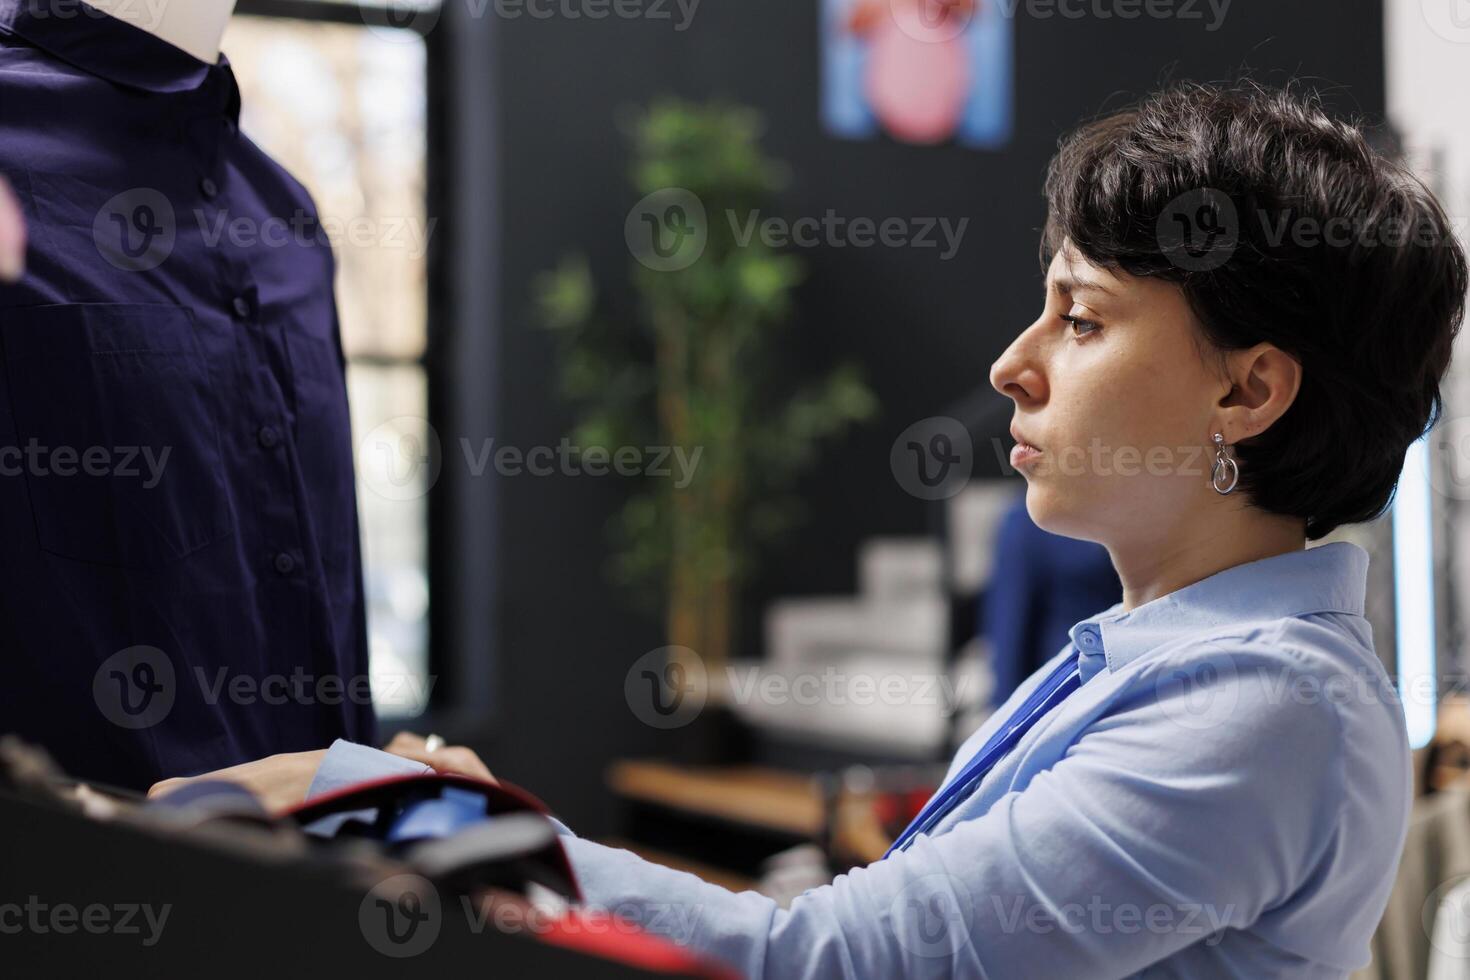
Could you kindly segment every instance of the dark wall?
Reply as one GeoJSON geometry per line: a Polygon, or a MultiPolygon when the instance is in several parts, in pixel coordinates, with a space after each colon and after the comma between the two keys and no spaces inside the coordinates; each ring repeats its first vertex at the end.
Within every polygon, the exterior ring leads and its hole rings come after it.
{"type": "MultiPolygon", "coordinates": [[[[516,446],[554,445],[568,429],[573,412],[555,396],[553,347],[529,314],[530,280],[570,250],[586,253],[614,314],[632,315],[623,219],[636,198],[626,178],[627,144],[618,121],[656,96],[723,97],[759,107],[769,120],[768,149],[791,165],[794,181],[779,203],[783,215],[970,218],[960,254],[943,263],[932,249],[805,250],[811,276],[802,288],[789,358],[814,373],[840,358],[862,362],[883,405],[883,416],[835,447],[803,487],[813,518],[750,588],[745,633],[757,640],[759,606],[768,595],[851,592],[857,544],[871,534],[919,533],[929,517],[894,481],[887,466],[890,442],[904,427],[987,385],[988,366],[1036,310],[1042,284],[1036,254],[1042,172],[1059,135],[1084,117],[1123,103],[1170,77],[1220,79],[1247,71],[1267,82],[1302,76],[1322,88],[1334,107],[1376,118],[1384,105],[1381,4],[1370,0],[1289,3],[1236,0],[1215,32],[1202,20],[1016,19],[1017,124],[1013,144],[1001,153],[834,140],[818,124],[818,0],[703,0],[686,32],[659,20],[496,20],[492,29],[493,86],[475,94],[495,121],[499,171],[483,190],[500,196],[499,287],[492,366],[483,380],[495,397],[495,432],[484,433],[516,446]]],[[[481,485],[476,492],[495,495],[496,528],[493,542],[496,715],[484,752],[502,774],[537,791],[578,827],[594,834],[610,830],[601,775],[611,757],[667,750],[675,738],[640,726],[623,701],[623,678],[633,659],[662,643],[657,622],[633,614],[604,578],[605,524],[627,488],[614,479],[521,477],[481,485]]]]}

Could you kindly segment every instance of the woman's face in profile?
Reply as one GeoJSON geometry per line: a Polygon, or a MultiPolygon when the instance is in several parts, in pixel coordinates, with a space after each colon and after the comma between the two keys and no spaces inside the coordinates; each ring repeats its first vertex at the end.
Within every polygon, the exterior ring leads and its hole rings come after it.
{"type": "Polygon", "coordinates": [[[1055,256],[1047,273],[1044,308],[991,367],[991,384],[1015,402],[1012,434],[1038,451],[1019,448],[1012,460],[1028,482],[1027,506],[1033,520],[1047,531],[1110,545],[1168,536],[1180,522],[1197,518],[1214,495],[1209,483],[1213,410],[1232,388],[1223,374],[1206,363],[1200,327],[1177,285],[1095,267],[1067,243],[1055,256]]]}

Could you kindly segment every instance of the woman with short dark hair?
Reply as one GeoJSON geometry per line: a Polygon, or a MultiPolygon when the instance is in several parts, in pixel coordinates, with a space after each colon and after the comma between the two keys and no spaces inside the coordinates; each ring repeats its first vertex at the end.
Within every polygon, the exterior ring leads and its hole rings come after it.
{"type": "MultiPolygon", "coordinates": [[[[1228,423],[1260,408],[1246,391],[1227,397],[1216,414],[1239,472],[1236,498],[1264,512],[1303,519],[1307,539],[1319,539],[1340,525],[1370,520],[1384,511],[1402,468],[1406,449],[1432,424],[1440,408],[1440,386],[1462,316],[1467,277],[1465,257],[1438,202],[1419,180],[1372,149],[1359,128],[1327,117],[1314,100],[1246,84],[1227,90],[1186,83],[1076,131],[1062,142],[1047,177],[1048,218],[1042,242],[1044,264],[1065,252],[1088,265],[1173,286],[1187,306],[1211,381],[1248,378],[1225,370],[1253,348],[1272,347],[1298,363],[1299,391],[1237,429],[1228,423]]],[[[1014,349],[998,362],[991,378],[1000,387],[1013,382],[1014,349]]],[[[1190,430],[1191,444],[1209,441],[1190,430]]]]}
{"type": "MultiPolygon", "coordinates": [[[[1403,842],[1411,791],[1405,720],[1363,614],[1368,554],[1346,541],[1304,547],[1342,524],[1376,517],[1389,502],[1408,447],[1433,423],[1467,288],[1466,260],[1439,205],[1421,183],[1371,148],[1358,127],[1329,118],[1311,98],[1249,86],[1179,85],[1064,139],[1046,180],[1045,306],[991,367],[992,385],[1015,401],[1013,462],[1028,479],[1028,512],[1043,529],[1104,544],[1124,584],[1124,601],[1072,627],[1069,645],[1027,681],[958,752],[945,783],[885,858],[805,893],[786,910],[756,893],[737,894],[572,835],[564,839],[588,902],[641,920],[648,929],[723,958],[750,977],[1340,977],[1365,964],[1403,842]]],[[[392,759],[339,742],[315,774],[328,786],[392,770],[392,759]]]]}

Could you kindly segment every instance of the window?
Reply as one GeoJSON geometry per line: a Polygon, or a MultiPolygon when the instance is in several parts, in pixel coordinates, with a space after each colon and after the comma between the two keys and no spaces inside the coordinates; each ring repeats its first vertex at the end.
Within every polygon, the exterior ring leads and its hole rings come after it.
{"type": "Polygon", "coordinates": [[[435,474],[424,463],[431,438],[426,375],[428,247],[435,225],[426,215],[427,131],[427,46],[414,30],[387,28],[350,6],[328,0],[244,1],[223,42],[242,92],[241,129],[307,187],[315,201],[337,259],[336,295],[346,356],[361,521],[371,671],[375,704],[384,718],[416,716],[429,707],[429,564],[426,496],[435,474]]]}

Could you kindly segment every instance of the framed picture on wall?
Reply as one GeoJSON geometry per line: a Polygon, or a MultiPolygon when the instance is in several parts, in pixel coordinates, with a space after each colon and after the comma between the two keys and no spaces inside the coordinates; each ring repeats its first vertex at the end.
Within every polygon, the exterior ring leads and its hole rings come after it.
{"type": "Polygon", "coordinates": [[[882,135],[904,143],[927,145],[951,143],[991,150],[1005,146],[1011,137],[1014,111],[1013,23],[1000,0],[822,0],[822,84],[821,101],[822,124],[829,133],[847,139],[872,139],[882,135]]]}

